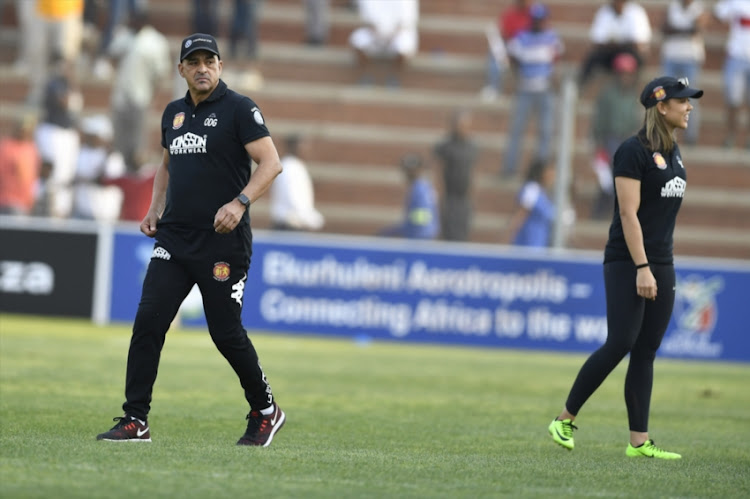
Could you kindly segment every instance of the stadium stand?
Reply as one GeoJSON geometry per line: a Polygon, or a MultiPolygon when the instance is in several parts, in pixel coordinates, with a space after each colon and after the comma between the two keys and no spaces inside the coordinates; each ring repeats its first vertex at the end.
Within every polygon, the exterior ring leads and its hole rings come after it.
{"type": "MultiPolygon", "coordinates": [[[[475,135],[481,149],[475,180],[475,216],[472,241],[497,244],[514,204],[521,179],[503,180],[498,174],[507,137],[510,104],[508,97],[487,104],[477,95],[484,82],[486,47],[484,26],[494,19],[503,3],[483,0],[421,0],[419,53],[409,64],[399,89],[358,86],[347,38],[358,21],[347,0],[332,0],[330,36],[325,46],[305,45],[304,8],[302,0],[265,0],[260,10],[260,65],[265,83],[261,89],[249,93],[262,107],[272,133],[279,138],[290,132],[304,132],[315,141],[315,152],[308,165],[316,187],[316,203],[326,219],[325,232],[345,234],[372,234],[399,219],[404,192],[397,159],[411,150],[429,155],[431,146],[441,137],[447,116],[458,106],[473,110],[475,135]]],[[[689,186],[675,238],[676,254],[750,259],[750,150],[723,148],[724,118],[720,71],[724,58],[725,29],[714,21],[707,34],[707,62],[703,71],[702,130],[698,146],[683,146],[689,186]]],[[[595,84],[581,95],[577,110],[574,155],[575,199],[578,215],[570,247],[601,250],[607,236],[607,221],[589,220],[588,213],[597,182],[590,166],[592,150],[588,137],[595,84]]],[[[561,64],[574,72],[588,46],[588,29],[597,0],[548,0],[551,21],[563,38],[567,49],[561,64]]],[[[153,24],[169,38],[174,51],[190,28],[191,4],[188,0],[149,0],[153,24]]],[[[26,80],[5,70],[0,71],[0,125],[4,132],[20,110],[28,89],[26,80]]],[[[19,39],[12,2],[3,2],[0,32],[0,66],[7,69],[12,63],[19,39]]],[[[111,83],[82,78],[86,113],[107,112],[111,83]]],[[[656,38],[644,78],[658,73],[658,28],[667,0],[642,2],[649,13],[656,38]]],[[[158,94],[149,122],[152,132],[154,153],[158,156],[158,128],[161,109],[174,96],[170,82],[165,82],[158,94]]],[[[261,228],[269,227],[267,198],[253,205],[254,226],[261,228]]],[[[237,89],[241,80],[230,63],[224,78],[237,89]]],[[[223,27],[231,13],[231,2],[221,2],[223,27]]],[[[532,140],[524,148],[524,158],[530,158],[532,140]]],[[[224,29],[219,43],[227,44],[224,29]]]]}

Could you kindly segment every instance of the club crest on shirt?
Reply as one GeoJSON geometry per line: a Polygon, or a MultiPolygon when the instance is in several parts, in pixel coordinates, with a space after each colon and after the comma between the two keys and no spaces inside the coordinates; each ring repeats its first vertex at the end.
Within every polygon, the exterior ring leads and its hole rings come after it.
{"type": "Polygon", "coordinates": [[[172,126],[174,130],[181,128],[185,120],[185,114],[184,112],[180,112],[175,115],[173,119],[173,124],[172,126]]]}
{"type": "Polygon", "coordinates": [[[257,107],[253,107],[251,111],[253,112],[253,117],[257,124],[262,125],[264,124],[264,119],[258,107],[256,106],[257,107]]]}
{"type": "Polygon", "coordinates": [[[662,170],[666,169],[667,164],[664,158],[659,152],[656,152],[652,155],[654,162],[658,168],[662,170]]]}
{"type": "Polygon", "coordinates": [[[222,282],[228,280],[230,276],[230,265],[225,262],[215,262],[213,269],[213,278],[218,281],[222,282]]]}

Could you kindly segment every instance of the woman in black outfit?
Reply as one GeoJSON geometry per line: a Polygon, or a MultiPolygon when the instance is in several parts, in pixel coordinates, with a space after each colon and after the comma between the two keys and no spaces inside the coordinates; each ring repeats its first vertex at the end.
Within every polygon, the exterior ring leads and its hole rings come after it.
{"type": "Polygon", "coordinates": [[[606,295],[608,334],[606,342],[588,358],[580,370],[561,413],[547,428],[554,441],[569,450],[574,448],[573,429],[578,429],[573,423],[583,405],[624,357],[629,353],[630,359],[625,382],[625,397],[630,429],[630,442],[626,450],[627,457],[648,457],[678,460],[682,455],[658,448],[648,436],[648,421],[653,378],[654,359],[671,317],[675,294],[675,274],[673,264],[673,238],[676,216],[681,204],[686,185],[686,171],[674,134],[675,129],[687,129],[690,112],[693,108],[689,98],[701,98],[703,91],[688,87],[687,78],[660,77],[649,82],[641,93],[640,101],[646,110],[643,128],[634,136],[624,141],[615,153],[613,168],[616,195],[614,214],[604,255],[604,276],[606,295]]]}

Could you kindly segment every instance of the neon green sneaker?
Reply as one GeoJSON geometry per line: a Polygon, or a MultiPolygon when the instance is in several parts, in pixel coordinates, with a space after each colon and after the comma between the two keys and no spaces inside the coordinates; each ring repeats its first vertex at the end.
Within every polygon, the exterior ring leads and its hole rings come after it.
{"type": "Polygon", "coordinates": [[[555,419],[548,425],[548,430],[554,441],[558,444],[569,450],[574,448],[573,430],[577,428],[570,419],[561,420],[555,419]]]}
{"type": "Polygon", "coordinates": [[[660,448],[656,447],[653,440],[649,439],[645,443],[638,447],[634,447],[629,443],[626,452],[626,456],[631,457],[642,457],[666,459],[672,460],[677,459],[681,459],[681,455],[677,453],[666,451],[660,448]]]}

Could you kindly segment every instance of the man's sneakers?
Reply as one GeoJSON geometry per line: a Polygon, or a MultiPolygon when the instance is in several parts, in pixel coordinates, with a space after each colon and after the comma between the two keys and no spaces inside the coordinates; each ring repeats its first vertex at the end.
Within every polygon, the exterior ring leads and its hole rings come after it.
{"type": "Polygon", "coordinates": [[[127,414],[122,417],[116,417],[112,420],[117,422],[112,429],[104,433],[97,435],[96,439],[99,440],[119,442],[151,442],[149,427],[147,422],[128,415],[127,414]]]}
{"type": "Polygon", "coordinates": [[[285,422],[285,414],[274,401],[272,406],[273,410],[269,415],[263,415],[260,411],[254,410],[249,413],[246,418],[248,421],[247,429],[244,435],[238,440],[237,445],[261,446],[266,447],[270,445],[275,435],[285,422]]]}
{"type": "Polygon", "coordinates": [[[642,457],[665,459],[672,460],[677,459],[681,459],[681,455],[677,453],[666,451],[660,448],[656,447],[653,440],[649,439],[643,444],[637,447],[633,447],[632,444],[628,444],[626,451],[626,456],[635,458],[642,457]]]}
{"type": "Polygon", "coordinates": [[[553,439],[556,443],[569,450],[573,450],[574,446],[573,430],[577,428],[570,419],[561,420],[555,419],[548,425],[548,430],[553,439]]]}

